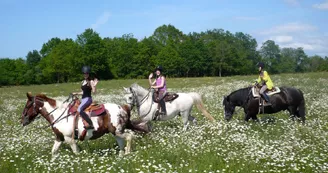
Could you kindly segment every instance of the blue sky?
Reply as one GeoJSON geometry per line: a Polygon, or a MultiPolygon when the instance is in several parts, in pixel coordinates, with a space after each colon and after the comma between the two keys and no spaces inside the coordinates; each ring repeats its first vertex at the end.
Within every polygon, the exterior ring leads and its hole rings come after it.
{"type": "Polygon", "coordinates": [[[184,33],[205,31],[209,29],[220,28],[234,32],[242,32],[250,34],[256,39],[260,47],[265,40],[272,39],[282,47],[303,47],[307,54],[311,55],[316,54],[323,56],[328,56],[328,0],[210,0],[116,0],[95,0],[91,1],[81,0],[58,0],[54,1],[36,0],[0,0],[0,57],[18,58],[27,56],[28,51],[41,49],[43,43],[54,37],[75,39],[77,35],[82,33],[87,28],[92,28],[103,37],[119,37],[130,32],[138,39],[150,36],[156,28],[164,24],[172,24],[184,33]]]}

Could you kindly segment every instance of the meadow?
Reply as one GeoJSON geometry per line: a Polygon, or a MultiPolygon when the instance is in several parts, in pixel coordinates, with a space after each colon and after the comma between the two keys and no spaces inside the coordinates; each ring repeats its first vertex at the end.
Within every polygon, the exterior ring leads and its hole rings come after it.
{"type": "MultiPolygon", "coordinates": [[[[108,134],[97,140],[77,143],[81,150],[80,154],[74,156],[68,144],[63,144],[59,151],[60,155],[55,161],[51,162],[51,149],[53,144],[54,136],[50,128],[41,128],[48,123],[41,118],[23,128],[20,122],[21,114],[26,102],[26,92],[30,91],[34,94],[41,92],[54,99],[64,100],[70,92],[79,91],[80,84],[76,83],[24,86],[0,87],[0,172],[138,172],[235,172],[328,172],[328,101],[328,73],[283,74],[271,76],[276,86],[291,86],[301,89],[305,96],[307,113],[305,125],[295,121],[290,121],[288,112],[282,112],[271,115],[258,115],[261,119],[271,121],[252,122],[244,123],[242,110],[234,116],[230,123],[223,120],[222,97],[237,89],[248,86],[255,80],[256,76],[213,77],[195,78],[172,78],[167,79],[169,91],[176,92],[197,92],[202,94],[206,108],[216,120],[215,124],[210,122],[194,107],[192,113],[198,119],[198,124],[190,126],[188,131],[182,132],[183,125],[180,117],[164,122],[153,122],[153,131],[145,135],[136,134],[136,138],[133,143],[133,153],[124,157],[118,157],[117,145],[112,135],[108,134]]],[[[147,88],[148,80],[111,80],[109,81],[100,81],[97,87],[99,91],[94,96],[94,100],[101,102],[125,103],[123,87],[127,87],[135,82],[147,88]]],[[[133,117],[136,117],[136,111],[132,111],[133,117]]]]}

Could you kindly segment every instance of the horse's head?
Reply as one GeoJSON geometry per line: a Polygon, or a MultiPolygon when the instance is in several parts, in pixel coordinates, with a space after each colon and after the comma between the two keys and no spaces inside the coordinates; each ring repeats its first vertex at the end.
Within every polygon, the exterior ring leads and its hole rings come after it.
{"type": "Polygon", "coordinates": [[[234,113],[235,109],[235,106],[231,101],[229,97],[231,96],[224,96],[223,100],[224,112],[224,118],[229,121],[232,117],[234,113]]]}
{"type": "Polygon", "coordinates": [[[28,92],[27,95],[27,100],[26,104],[22,113],[21,123],[25,126],[31,123],[39,114],[44,106],[44,102],[46,101],[49,102],[50,105],[55,106],[56,106],[56,101],[52,99],[50,99],[43,94],[39,94],[35,96],[32,96],[32,94],[28,92]]]}
{"type": "Polygon", "coordinates": [[[142,87],[135,83],[128,88],[125,88],[123,87],[125,91],[127,94],[125,96],[126,99],[128,104],[133,105],[142,104],[137,101],[143,102],[148,98],[150,91],[142,87]]]}
{"type": "Polygon", "coordinates": [[[126,96],[124,96],[126,100],[127,103],[131,105],[135,105],[136,103],[136,96],[134,92],[131,87],[127,88],[123,87],[127,94],[124,95],[126,96]]]}

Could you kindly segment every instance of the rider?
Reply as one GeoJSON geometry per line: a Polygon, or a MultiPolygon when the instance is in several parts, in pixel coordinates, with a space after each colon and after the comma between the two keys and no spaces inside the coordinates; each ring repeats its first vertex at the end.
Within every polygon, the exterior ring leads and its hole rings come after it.
{"type": "Polygon", "coordinates": [[[259,72],[259,77],[256,82],[257,82],[257,84],[261,86],[260,89],[260,94],[264,99],[268,105],[269,103],[270,105],[270,101],[268,95],[266,93],[266,89],[271,90],[273,87],[274,86],[272,81],[267,71],[264,70],[264,63],[262,62],[261,62],[257,63],[257,64],[259,72]]]}
{"type": "Polygon", "coordinates": [[[94,129],[93,124],[90,118],[84,111],[87,107],[91,105],[92,102],[91,91],[94,93],[96,92],[96,86],[98,82],[98,79],[96,78],[93,80],[91,80],[89,75],[91,70],[92,69],[88,66],[83,66],[82,71],[84,75],[84,79],[82,82],[81,87],[82,91],[81,92],[71,93],[74,95],[82,95],[82,100],[80,105],[79,106],[77,111],[79,112],[81,116],[85,121],[83,121],[85,130],[86,129],[94,129]]]}
{"type": "Polygon", "coordinates": [[[165,95],[167,90],[166,87],[166,82],[165,78],[162,73],[163,69],[162,66],[157,66],[155,70],[156,75],[156,79],[153,83],[151,80],[153,76],[153,74],[152,72],[149,76],[149,83],[151,87],[152,88],[157,89],[159,101],[160,107],[161,105],[161,110],[160,114],[162,115],[166,115],[166,107],[164,99],[163,99],[165,95]]]}

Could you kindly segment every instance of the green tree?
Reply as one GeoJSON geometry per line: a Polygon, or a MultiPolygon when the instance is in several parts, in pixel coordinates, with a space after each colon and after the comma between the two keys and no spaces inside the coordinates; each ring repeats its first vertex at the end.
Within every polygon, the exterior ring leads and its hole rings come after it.
{"type": "Polygon", "coordinates": [[[275,73],[279,72],[276,70],[278,69],[277,67],[280,63],[281,62],[280,49],[278,45],[277,46],[273,40],[266,40],[268,41],[264,42],[261,48],[260,53],[263,59],[263,60],[266,64],[268,68],[267,68],[270,72],[275,73]]]}
{"type": "Polygon", "coordinates": [[[57,37],[53,38],[52,38],[46,43],[44,43],[40,51],[40,54],[43,56],[41,57],[46,57],[52,50],[54,47],[58,45],[61,41],[62,40],[57,37]]]}

